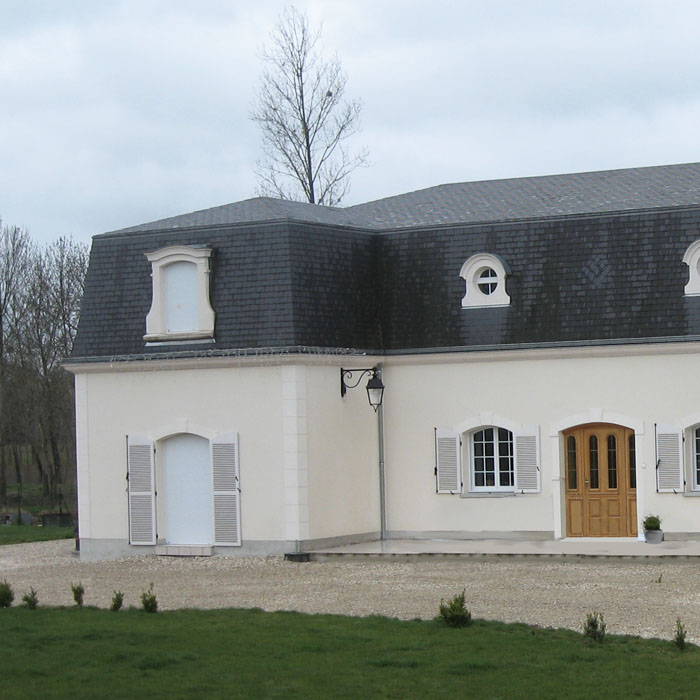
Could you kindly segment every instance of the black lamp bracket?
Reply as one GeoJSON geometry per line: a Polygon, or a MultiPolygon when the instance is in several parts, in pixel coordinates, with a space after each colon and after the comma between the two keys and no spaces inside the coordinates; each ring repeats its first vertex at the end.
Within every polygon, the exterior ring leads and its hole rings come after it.
{"type": "Polygon", "coordinates": [[[345,369],[341,367],[340,371],[341,391],[341,397],[345,396],[347,389],[351,389],[357,387],[364,377],[368,375],[370,379],[377,375],[377,367],[369,368],[345,369]],[[354,378],[357,373],[357,379],[354,378]]]}

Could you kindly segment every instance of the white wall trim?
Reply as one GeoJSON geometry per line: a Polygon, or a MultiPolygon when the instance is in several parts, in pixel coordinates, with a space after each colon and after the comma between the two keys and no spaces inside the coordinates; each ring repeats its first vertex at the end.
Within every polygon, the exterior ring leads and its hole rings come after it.
{"type": "Polygon", "coordinates": [[[606,423],[620,425],[634,430],[635,434],[640,435],[644,435],[644,422],[623,414],[619,414],[602,408],[590,408],[585,411],[565,417],[551,424],[549,434],[553,438],[558,436],[560,432],[576,426],[592,423],[606,423]]]}
{"type": "Polygon", "coordinates": [[[306,368],[301,365],[292,365],[282,368],[282,397],[284,492],[284,527],[285,539],[289,541],[309,540],[308,465],[307,399],[306,394],[306,368]]]}
{"type": "Polygon", "coordinates": [[[137,432],[155,441],[165,440],[178,434],[190,434],[205,438],[211,441],[215,437],[221,432],[199,424],[186,418],[179,418],[160,425],[148,431],[144,432],[142,427],[132,432],[137,432]]]}
{"type": "Polygon", "coordinates": [[[470,432],[478,428],[488,426],[495,426],[507,429],[513,433],[520,432],[524,428],[520,424],[508,419],[489,412],[482,412],[477,415],[469,418],[453,426],[453,430],[460,434],[470,432]]]}
{"type": "Polygon", "coordinates": [[[696,296],[700,295],[700,240],[695,240],[687,249],[683,257],[682,262],[688,265],[689,269],[688,281],[685,286],[684,290],[685,296],[696,296]]]}
{"type": "Polygon", "coordinates": [[[384,368],[395,366],[489,362],[566,359],[605,357],[663,356],[700,354],[700,341],[674,342],[669,341],[656,343],[582,346],[573,347],[500,349],[431,353],[412,353],[383,356],[377,355],[327,353],[320,351],[316,353],[277,353],[267,348],[262,348],[255,354],[232,354],[227,356],[156,359],[127,359],[116,361],[106,358],[88,362],[68,362],[61,365],[72,374],[130,371],[157,371],[167,369],[213,369],[223,367],[258,366],[283,366],[291,364],[302,364],[312,366],[333,366],[342,367],[373,365],[382,361],[384,368]]]}
{"type": "Polygon", "coordinates": [[[152,266],[152,305],[146,317],[146,333],[143,338],[147,341],[158,341],[172,339],[200,338],[212,337],[214,333],[215,314],[211,306],[209,291],[209,259],[213,250],[205,247],[185,246],[170,246],[145,254],[152,266]],[[194,264],[196,268],[196,294],[197,328],[192,331],[168,333],[166,325],[166,292],[165,288],[166,270],[169,265],[181,262],[194,264]]]}
{"type": "Polygon", "coordinates": [[[700,425],[700,412],[695,412],[695,413],[687,415],[681,418],[679,428],[686,430],[693,427],[700,425]]]}
{"type": "Polygon", "coordinates": [[[65,369],[75,375],[83,374],[201,369],[215,369],[233,367],[261,367],[298,365],[343,367],[349,369],[356,367],[373,366],[386,360],[382,356],[358,354],[354,355],[299,353],[268,353],[266,348],[262,348],[259,355],[235,355],[215,357],[197,357],[158,359],[131,359],[114,361],[107,358],[103,361],[61,364],[65,369]]]}
{"type": "MultiPolygon", "coordinates": [[[[89,538],[91,534],[91,507],[95,500],[94,496],[91,492],[91,484],[89,463],[90,445],[88,388],[87,376],[78,374],[75,378],[76,443],[76,457],[78,504],[78,526],[79,536],[89,538]]],[[[126,473],[126,451],[124,457],[124,470],[126,473]]]]}
{"type": "Polygon", "coordinates": [[[466,285],[465,294],[461,302],[462,308],[478,308],[500,306],[506,306],[510,304],[510,298],[506,291],[506,275],[508,271],[502,259],[498,256],[487,253],[474,254],[464,262],[460,271],[460,277],[464,279],[466,285]],[[487,267],[495,273],[497,280],[497,286],[491,294],[482,292],[479,286],[479,276],[487,267]]]}

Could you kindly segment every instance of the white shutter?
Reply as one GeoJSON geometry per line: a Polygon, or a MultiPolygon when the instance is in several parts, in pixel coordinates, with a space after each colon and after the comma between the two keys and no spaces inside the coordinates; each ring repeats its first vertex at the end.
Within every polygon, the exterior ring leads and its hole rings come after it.
{"type": "Polygon", "coordinates": [[[539,493],[541,488],[539,449],[537,428],[533,427],[514,433],[515,473],[515,491],[523,493],[539,493]]]}
{"type": "Polygon", "coordinates": [[[675,427],[661,424],[656,424],[656,453],[657,461],[656,465],[657,485],[657,492],[677,492],[683,490],[683,462],[682,431],[675,427]]]}
{"type": "Polygon", "coordinates": [[[154,467],[154,443],[146,438],[135,436],[127,436],[128,480],[129,534],[129,542],[133,545],[152,545],[156,543],[155,492],[154,467]]]}
{"type": "Polygon", "coordinates": [[[459,493],[461,488],[461,460],[460,435],[452,430],[435,428],[435,445],[436,465],[435,469],[437,493],[448,493],[452,494],[459,493]]]}
{"type": "Polygon", "coordinates": [[[212,464],[214,511],[214,540],[217,545],[241,546],[240,519],[240,498],[238,458],[238,437],[236,433],[216,437],[211,443],[212,455],[212,464]]]}

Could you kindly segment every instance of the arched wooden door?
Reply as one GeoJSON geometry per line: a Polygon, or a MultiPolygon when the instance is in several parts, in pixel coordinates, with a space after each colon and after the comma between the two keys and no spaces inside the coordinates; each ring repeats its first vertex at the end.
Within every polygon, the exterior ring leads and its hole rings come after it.
{"type": "Polygon", "coordinates": [[[589,424],[564,431],[566,502],[566,533],[568,537],[631,537],[637,535],[635,440],[633,431],[621,426],[609,424],[589,424]]]}

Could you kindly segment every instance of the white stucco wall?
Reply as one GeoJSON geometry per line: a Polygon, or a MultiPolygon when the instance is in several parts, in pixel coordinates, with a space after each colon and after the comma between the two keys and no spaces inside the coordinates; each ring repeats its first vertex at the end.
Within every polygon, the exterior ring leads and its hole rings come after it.
{"type": "MultiPolygon", "coordinates": [[[[383,361],[387,524],[388,536],[561,536],[566,531],[561,430],[581,424],[603,422],[625,425],[635,431],[637,442],[637,502],[639,518],[651,512],[660,514],[666,534],[700,533],[700,494],[656,493],[655,423],[687,428],[700,422],[700,403],[691,388],[700,366],[700,348],[690,344],[645,346],[386,357],[383,361]],[[488,497],[435,494],[434,428],[464,429],[506,423],[506,427],[534,425],[540,438],[541,493],[488,497]]],[[[126,435],[135,434],[157,440],[182,431],[210,437],[235,431],[239,435],[242,547],[260,542],[258,553],[292,550],[294,543],[359,536],[378,532],[380,525],[377,416],[368,405],[363,383],[340,398],[339,365],[372,366],[375,358],[290,358],[276,364],[228,361],[220,366],[206,360],[159,365],[139,363],[86,368],[76,373],[80,535],[82,540],[127,542],[126,435]]]]}
{"type": "MultiPolygon", "coordinates": [[[[126,478],[126,435],[140,435],[156,441],[176,433],[193,433],[209,439],[221,434],[237,432],[239,436],[241,499],[241,531],[243,540],[285,540],[284,521],[278,516],[284,509],[282,399],[281,367],[231,367],[211,369],[173,369],[149,371],[132,371],[118,366],[117,371],[81,373],[76,376],[76,388],[80,535],[82,540],[128,540],[126,478]]],[[[159,471],[159,454],[156,450],[156,481],[162,494],[162,475],[159,471]]],[[[162,506],[158,500],[159,538],[162,538],[163,517],[162,506]]]]}
{"type": "Polygon", "coordinates": [[[365,388],[367,381],[366,376],[356,388],[349,390],[344,398],[340,394],[340,369],[336,366],[313,366],[306,369],[308,402],[309,503],[309,538],[317,539],[379,532],[380,526],[378,449],[378,433],[377,416],[369,405],[365,388]]]}
{"type": "Polygon", "coordinates": [[[638,515],[660,513],[665,532],[700,532],[700,499],[677,494],[656,493],[655,468],[655,422],[687,427],[700,421],[700,400],[690,388],[700,369],[700,358],[696,347],[661,345],[656,346],[560,351],[521,351],[388,359],[384,365],[386,440],[387,508],[389,533],[410,533],[553,532],[559,536],[565,532],[560,431],[574,425],[592,422],[620,423],[634,429],[637,435],[638,515]],[[542,492],[535,495],[470,498],[435,493],[433,428],[457,428],[481,416],[483,424],[498,424],[500,417],[516,424],[539,426],[542,492]]]}
{"type": "Polygon", "coordinates": [[[229,362],[216,368],[208,361],[171,362],[158,365],[143,363],[90,366],[76,373],[80,544],[90,552],[122,554],[128,540],[128,518],[126,470],[126,435],[146,437],[156,442],[157,526],[159,543],[167,540],[161,440],[177,433],[190,433],[208,438],[236,431],[239,441],[242,553],[269,553],[294,550],[298,542],[364,536],[379,531],[378,419],[368,404],[363,384],[340,397],[340,365],[286,362],[267,365],[229,362]]]}

